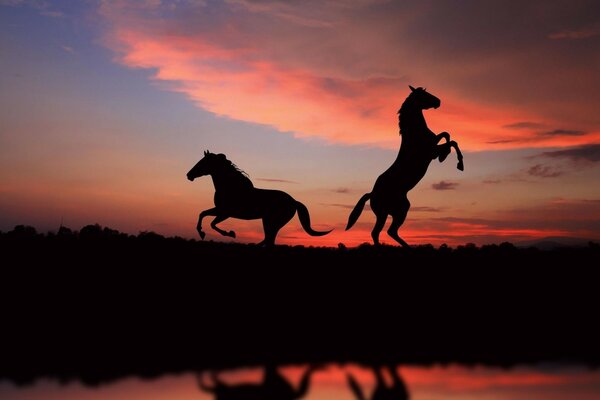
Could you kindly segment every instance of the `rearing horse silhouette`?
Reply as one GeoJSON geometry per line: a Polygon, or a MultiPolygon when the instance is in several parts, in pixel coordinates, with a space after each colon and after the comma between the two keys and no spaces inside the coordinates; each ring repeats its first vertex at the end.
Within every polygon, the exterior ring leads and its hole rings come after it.
{"type": "Polygon", "coordinates": [[[311,228],[309,212],[305,206],[283,191],[254,188],[252,183],[245,173],[238,168],[222,154],[216,154],[205,151],[204,156],[187,174],[187,178],[191,181],[198,177],[211,175],[215,189],[214,201],[215,207],[201,212],[197,225],[197,230],[202,240],[206,236],[202,229],[202,219],[207,216],[213,216],[217,217],[211,222],[211,227],[222,235],[235,238],[235,231],[225,231],[217,227],[217,224],[229,218],[235,218],[247,220],[262,219],[265,237],[258,245],[272,246],[279,231],[284,225],[288,223],[297,212],[303,229],[310,235],[315,236],[325,235],[332,231],[316,231],[311,228]]]}
{"type": "Polygon", "coordinates": [[[456,142],[450,140],[450,133],[444,132],[436,135],[427,126],[422,110],[439,107],[441,103],[439,99],[420,87],[416,89],[409,85],[411,92],[399,110],[399,124],[402,141],[398,155],[394,163],[382,174],[378,177],[371,192],[362,196],[351,213],[345,230],[351,229],[361,214],[367,200],[370,200],[371,209],[376,216],[376,222],[371,234],[375,245],[379,245],[379,235],[385,224],[388,214],[394,219],[386,233],[404,247],[411,247],[396,233],[403,223],[410,207],[410,203],[406,194],[423,178],[431,161],[437,158],[442,163],[449,154],[452,147],[456,150],[458,161],[457,167],[461,172],[464,168],[462,154],[456,142]],[[438,143],[443,139],[447,140],[443,145],[438,143]]]}

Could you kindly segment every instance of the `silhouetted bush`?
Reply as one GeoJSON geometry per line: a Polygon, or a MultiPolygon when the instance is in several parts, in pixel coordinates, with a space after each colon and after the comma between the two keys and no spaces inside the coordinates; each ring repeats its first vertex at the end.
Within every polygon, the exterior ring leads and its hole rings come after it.
{"type": "Polygon", "coordinates": [[[63,237],[67,237],[74,236],[74,232],[69,228],[61,225],[57,233],[57,236],[63,237]]]}
{"type": "Polygon", "coordinates": [[[29,239],[34,238],[37,236],[37,232],[35,228],[31,226],[21,225],[16,225],[13,230],[9,231],[8,234],[11,237],[21,239],[29,239]]]}
{"type": "Polygon", "coordinates": [[[84,240],[97,240],[103,237],[103,232],[102,227],[98,224],[97,223],[93,225],[87,225],[82,228],[79,232],[79,237],[84,240]]]}

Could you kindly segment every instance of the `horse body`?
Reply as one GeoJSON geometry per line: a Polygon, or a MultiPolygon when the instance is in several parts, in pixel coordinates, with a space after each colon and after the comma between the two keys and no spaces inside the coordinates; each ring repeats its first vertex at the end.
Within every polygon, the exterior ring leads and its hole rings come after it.
{"type": "Polygon", "coordinates": [[[206,236],[202,229],[203,217],[212,216],[216,217],[211,223],[211,227],[224,236],[235,237],[235,231],[225,231],[219,228],[217,224],[229,218],[234,218],[246,220],[262,219],[265,234],[265,238],[259,245],[273,245],[277,234],[282,227],[290,221],[297,212],[303,229],[311,236],[323,236],[331,231],[322,232],[313,230],[310,224],[310,218],[307,208],[288,194],[282,191],[255,188],[249,178],[222,154],[216,154],[206,151],[203,158],[188,172],[187,177],[192,181],[197,177],[208,175],[212,177],[215,192],[214,199],[215,207],[201,212],[198,220],[197,229],[202,239],[206,236]]]}
{"type": "Polygon", "coordinates": [[[442,163],[450,152],[452,147],[456,150],[459,161],[457,168],[463,171],[462,155],[456,142],[450,140],[450,136],[446,131],[437,135],[428,128],[422,110],[432,108],[438,108],[441,103],[438,98],[428,93],[422,88],[415,89],[411,87],[411,93],[405,101],[399,111],[400,124],[400,132],[403,138],[396,160],[385,172],[378,177],[371,192],[363,195],[351,213],[347,224],[346,231],[352,227],[360,215],[367,201],[370,200],[371,209],[376,216],[376,222],[372,232],[372,237],[375,245],[379,245],[379,235],[389,214],[393,217],[387,234],[403,246],[410,247],[405,241],[399,237],[397,231],[404,221],[410,207],[407,193],[415,187],[425,175],[432,160],[437,158],[442,163]],[[441,139],[446,139],[446,143],[439,145],[441,139]]]}
{"type": "Polygon", "coordinates": [[[271,214],[279,214],[283,216],[289,216],[286,223],[293,217],[296,211],[294,198],[283,191],[254,188],[243,192],[241,191],[234,193],[228,190],[215,190],[214,203],[217,208],[231,217],[246,220],[259,219],[271,214]]]}

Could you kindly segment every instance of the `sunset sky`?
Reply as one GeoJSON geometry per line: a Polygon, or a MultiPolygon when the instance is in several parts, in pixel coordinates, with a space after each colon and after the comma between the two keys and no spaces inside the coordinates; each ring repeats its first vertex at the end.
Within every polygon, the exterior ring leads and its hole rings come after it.
{"type": "MultiPolygon", "coordinates": [[[[369,241],[374,215],[366,210],[351,231],[343,232],[349,212],[362,194],[370,191],[377,176],[393,162],[400,144],[396,111],[410,92],[408,85],[425,87],[442,100],[441,108],[424,112],[429,126],[435,132],[448,131],[465,152],[465,172],[457,171],[454,152],[443,165],[433,161],[427,175],[409,195],[412,207],[399,234],[411,244],[447,244],[516,242],[558,236],[600,240],[600,3],[596,1],[435,1],[335,0],[322,1],[98,0],[76,1],[0,0],[0,230],[6,231],[18,224],[34,225],[39,231],[56,230],[61,223],[76,230],[92,222],[130,233],[148,230],[196,239],[197,213],[213,206],[213,186],[209,177],[190,182],[184,176],[206,150],[224,154],[249,174],[256,187],[282,189],[308,206],[315,229],[336,228],[329,236],[314,238],[303,232],[296,217],[280,233],[277,243],[316,245],[355,245],[369,241]]],[[[262,222],[231,220],[220,225],[238,232],[237,242],[262,241],[262,222]]],[[[231,241],[211,230],[206,219],[207,239],[231,241]]],[[[392,243],[384,233],[381,240],[392,243]]]]}

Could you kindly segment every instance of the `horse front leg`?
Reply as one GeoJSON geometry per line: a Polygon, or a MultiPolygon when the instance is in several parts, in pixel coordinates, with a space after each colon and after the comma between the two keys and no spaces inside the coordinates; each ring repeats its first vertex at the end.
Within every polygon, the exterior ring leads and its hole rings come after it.
{"type": "Polygon", "coordinates": [[[435,154],[441,163],[447,158],[447,157],[451,151],[452,146],[454,148],[457,154],[458,161],[457,168],[462,171],[464,170],[463,157],[459,147],[456,141],[450,140],[450,134],[447,132],[442,132],[436,135],[436,144],[438,144],[442,139],[446,139],[446,143],[441,145],[437,145],[437,150],[435,154]]]}
{"type": "Polygon", "coordinates": [[[450,140],[450,134],[447,132],[441,132],[441,133],[436,135],[436,140],[435,144],[439,144],[439,142],[443,139],[445,139],[447,144],[450,140]]]}
{"type": "Polygon", "coordinates": [[[453,141],[453,140],[448,143],[451,147],[454,147],[455,151],[456,151],[458,160],[457,169],[461,170],[459,171],[464,171],[463,156],[457,143],[457,142],[453,141]]]}
{"type": "Polygon", "coordinates": [[[436,148],[437,151],[434,153],[434,157],[432,159],[438,158],[439,162],[443,162],[449,154],[451,150],[448,144],[450,141],[450,134],[447,132],[442,132],[436,136],[435,143],[437,145],[436,148]],[[442,139],[446,139],[446,143],[442,145],[438,145],[442,139]]]}
{"type": "Polygon", "coordinates": [[[443,162],[451,151],[451,148],[455,148],[457,155],[458,161],[457,168],[462,171],[464,170],[463,157],[458,145],[455,141],[450,141],[450,142],[435,146],[437,147],[433,155],[432,159],[438,158],[440,162],[443,162]]]}
{"type": "Polygon", "coordinates": [[[235,238],[236,236],[234,231],[227,231],[223,230],[216,226],[219,223],[229,218],[229,216],[219,215],[211,222],[211,227],[216,231],[220,233],[221,235],[230,237],[235,238]]]}
{"type": "Polygon", "coordinates": [[[202,227],[202,222],[204,217],[209,216],[216,216],[217,214],[217,208],[215,207],[213,208],[202,211],[199,215],[199,217],[197,225],[197,230],[202,240],[205,238],[205,232],[203,232],[202,227]]]}

